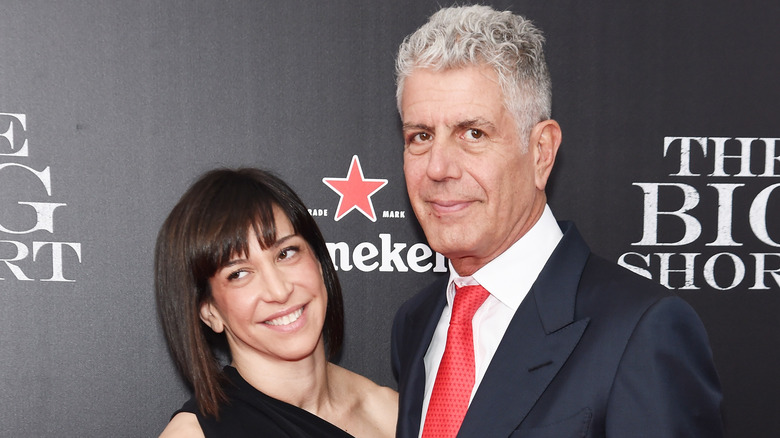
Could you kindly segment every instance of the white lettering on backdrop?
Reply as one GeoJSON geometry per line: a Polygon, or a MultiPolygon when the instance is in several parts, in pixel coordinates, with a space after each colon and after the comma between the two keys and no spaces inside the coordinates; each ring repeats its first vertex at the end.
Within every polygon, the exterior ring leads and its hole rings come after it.
{"type": "Polygon", "coordinates": [[[34,202],[23,199],[33,192],[52,199],[52,182],[51,171],[48,166],[41,170],[15,161],[29,160],[29,140],[27,136],[27,119],[25,114],[11,113],[0,113],[0,130],[5,128],[5,132],[0,132],[0,160],[15,160],[11,162],[0,162],[0,176],[7,178],[33,178],[34,183],[20,193],[5,193],[3,199],[10,198],[2,208],[4,219],[14,218],[14,225],[0,223],[0,281],[5,280],[61,282],[75,282],[73,278],[66,278],[66,266],[70,267],[74,259],[81,264],[81,243],[57,241],[54,240],[57,209],[68,204],[59,202],[34,202]],[[50,261],[51,268],[43,278],[33,278],[28,273],[41,269],[32,269],[34,265],[40,264],[42,260],[50,261]],[[51,235],[51,239],[39,240],[32,238],[34,232],[36,236],[51,235]]]}

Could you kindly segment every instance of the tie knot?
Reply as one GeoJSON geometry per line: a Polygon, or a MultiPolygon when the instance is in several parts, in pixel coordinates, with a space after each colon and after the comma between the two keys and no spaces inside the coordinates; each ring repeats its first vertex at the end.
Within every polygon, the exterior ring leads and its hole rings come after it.
{"type": "Polygon", "coordinates": [[[480,285],[471,285],[460,287],[456,286],[456,291],[454,299],[451,320],[450,324],[461,324],[470,323],[477,310],[483,303],[490,293],[480,285]]]}

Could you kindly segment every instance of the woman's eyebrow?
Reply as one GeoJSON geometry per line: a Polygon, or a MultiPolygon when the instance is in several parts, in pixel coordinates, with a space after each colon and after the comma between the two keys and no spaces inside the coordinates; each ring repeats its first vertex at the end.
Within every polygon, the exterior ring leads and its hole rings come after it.
{"type": "Polygon", "coordinates": [[[247,260],[243,258],[235,258],[237,259],[232,259],[219,268],[219,270],[223,270],[224,269],[229,268],[235,265],[246,262],[247,260]]]}
{"type": "Polygon", "coordinates": [[[298,236],[298,234],[294,233],[282,237],[275,241],[272,247],[277,248],[284,245],[286,241],[298,236]]]}

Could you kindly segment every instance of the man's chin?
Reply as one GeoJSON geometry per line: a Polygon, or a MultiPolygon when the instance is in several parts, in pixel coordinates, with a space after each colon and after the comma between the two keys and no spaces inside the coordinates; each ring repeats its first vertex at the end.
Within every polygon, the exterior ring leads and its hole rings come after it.
{"type": "MultiPolygon", "coordinates": [[[[467,256],[469,251],[473,249],[474,245],[467,240],[465,233],[461,233],[444,237],[439,236],[432,238],[428,237],[428,243],[431,248],[432,249],[448,258],[459,257],[463,257],[467,256]]],[[[426,236],[430,236],[429,235],[426,231],[426,236]]]]}

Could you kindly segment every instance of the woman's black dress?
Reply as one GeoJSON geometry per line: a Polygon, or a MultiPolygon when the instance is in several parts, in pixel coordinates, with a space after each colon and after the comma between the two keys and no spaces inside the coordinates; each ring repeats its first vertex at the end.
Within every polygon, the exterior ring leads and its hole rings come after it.
{"type": "Polygon", "coordinates": [[[206,438],[277,437],[302,438],[316,437],[329,438],[353,438],[351,435],[334,425],[300,408],[267,396],[253,387],[243,379],[235,368],[228,366],[223,369],[229,381],[224,387],[229,402],[220,406],[219,414],[220,420],[216,421],[211,417],[207,417],[201,414],[193,397],[177,412],[189,412],[195,414],[206,438]]]}

